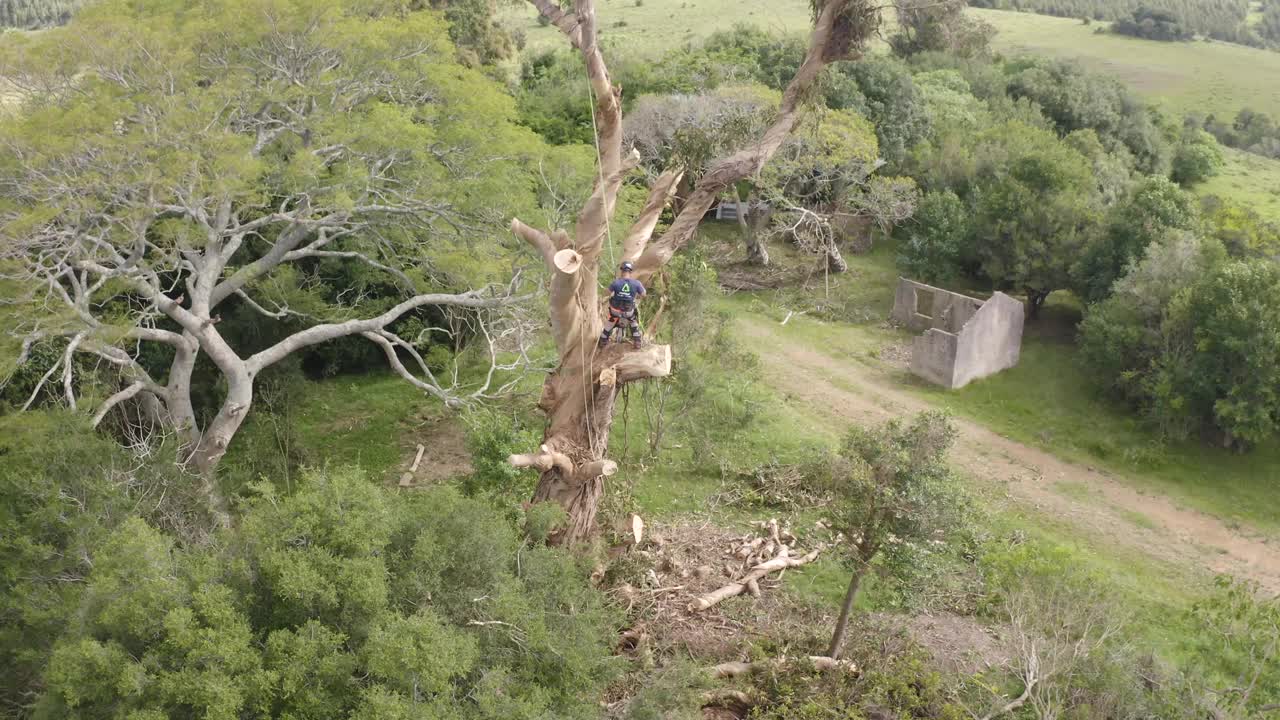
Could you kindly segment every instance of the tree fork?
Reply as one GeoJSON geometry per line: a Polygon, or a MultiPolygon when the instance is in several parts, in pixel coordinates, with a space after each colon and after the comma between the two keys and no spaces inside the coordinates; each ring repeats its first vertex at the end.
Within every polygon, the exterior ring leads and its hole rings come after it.
{"type": "MultiPolygon", "coordinates": [[[[549,302],[552,329],[560,364],[547,380],[539,406],[549,418],[540,453],[511,456],[514,466],[538,468],[541,474],[533,501],[558,503],[569,513],[569,524],[555,539],[570,544],[586,539],[594,532],[596,512],[604,490],[604,470],[613,466],[606,457],[616,398],[624,383],[668,376],[671,368],[671,347],[657,344],[639,351],[612,345],[598,350],[596,343],[603,326],[603,305],[599,293],[599,262],[622,182],[639,161],[638,154],[623,155],[621,89],[614,86],[598,44],[595,0],[575,0],[571,12],[552,0],[529,0],[545,18],[560,30],[581,56],[596,103],[596,143],[599,160],[597,180],[591,196],[579,214],[572,240],[564,231],[545,232],[513,219],[512,231],[542,255],[551,279],[549,302]]],[[[828,63],[857,56],[878,27],[878,7],[865,0],[828,0],[820,5],[806,58],[786,90],[776,119],[756,143],[713,164],[685,198],[673,224],[659,239],[652,239],[661,213],[679,189],[684,178],[683,168],[670,168],[652,185],[646,205],[624,240],[623,259],[636,263],[636,277],[647,284],[692,237],[706,211],[735,183],[760,171],[799,123],[803,103],[828,63]]]]}

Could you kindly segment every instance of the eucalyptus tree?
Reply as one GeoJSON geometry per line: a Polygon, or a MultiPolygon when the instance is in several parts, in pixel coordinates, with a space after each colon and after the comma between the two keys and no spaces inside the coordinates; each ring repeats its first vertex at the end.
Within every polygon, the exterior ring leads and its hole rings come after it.
{"type": "MultiPolygon", "coordinates": [[[[601,256],[623,182],[641,161],[639,153],[624,153],[621,89],[614,85],[598,41],[595,0],[575,0],[570,10],[551,0],[531,0],[548,23],[555,26],[581,55],[594,97],[599,165],[594,191],[579,215],[573,235],[561,230],[544,231],[514,219],[513,231],[539,253],[552,277],[548,304],[560,366],[547,378],[539,406],[549,416],[544,443],[533,453],[511,456],[514,466],[536,468],[542,473],[533,500],[559,503],[570,517],[559,539],[570,543],[587,537],[593,530],[598,506],[604,492],[603,477],[616,471],[617,465],[606,457],[615,401],[625,383],[669,375],[672,351],[668,345],[652,345],[639,351],[612,345],[598,351],[593,347],[602,327],[599,277],[601,256]]],[[[633,261],[639,280],[649,282],[693,236],[708,209],[733,185],[760,172],[804,117],[804,102],[830,63],[859,56],[879,26],[881,8],[868,0],[815,0],[815,25],[805,57],[786,89],[774,118],[757,138],[708,165],[668,228],[655,238],[658,221],[687,168],[670,167],[654,181],[642,211],[626,235],[620,260],[633,261]]]]}

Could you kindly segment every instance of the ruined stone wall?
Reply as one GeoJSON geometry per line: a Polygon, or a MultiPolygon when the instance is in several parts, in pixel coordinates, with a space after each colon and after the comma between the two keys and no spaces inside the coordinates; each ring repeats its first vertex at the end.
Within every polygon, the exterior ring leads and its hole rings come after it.
{"type": "Polygon", "coordinates": [[[895,322],[923,335],[914,340],[911,369],[914,374],[947,388],[960,388],[973,381],[1015,366],[1019,362],[1024,320],[1024,309],[1022,303],[998,291],[987,302],[901,278],[897,289],[892,317],[895,322]]]}
{"type": "Polygon", "coordinates": [[[898,324],[917,332],[935,328],[957,334],[983,304],[981,300],[909,280],[901,277],[896,291],[894,308],[891,317],[898,324]]]}
{"type": "Polygon", "coordinates": [[[952,380],[948,387],[957,388],[963,387],[974,380],[989,376],[1015,366],[1019,363],[1024,324],[1024,306],[1021,302],[997,291],[963,327],[959,333],[952,380]]]}
{"type": "Polygon", "coordinates": [[[930,329],[913,341],[913,349],[910,369],[913,374],[945,387],[952,387],[958,349],[958,336],[938,329],[930,329]]]}

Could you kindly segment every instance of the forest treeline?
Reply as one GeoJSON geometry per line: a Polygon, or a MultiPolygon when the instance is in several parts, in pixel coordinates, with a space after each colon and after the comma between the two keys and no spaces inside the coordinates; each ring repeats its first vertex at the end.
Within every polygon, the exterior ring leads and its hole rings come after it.
{"type": "Polygon", "coordinates": [[[9,28],[30,29],[66,23],[77,9],[84,4],[84,0],[7,0],[0,4],[0,28],[9,28]]]}
{"type": "Polygon", "coordinates": [[[1264,0],[1262,22],[1250,22],[1253,3],[1249,0],[974,0],[969,4],[975,7],[1038,13],[1057,16],[1124,23],[1123,32],[1152,39],[1169,40],[1188,39],[1194,35],[1259,47],[1269,47],[1280,44],[1280,1],[1264,0]],[[1157,24],[1166,26],[1157,32],[1157,24]]]}

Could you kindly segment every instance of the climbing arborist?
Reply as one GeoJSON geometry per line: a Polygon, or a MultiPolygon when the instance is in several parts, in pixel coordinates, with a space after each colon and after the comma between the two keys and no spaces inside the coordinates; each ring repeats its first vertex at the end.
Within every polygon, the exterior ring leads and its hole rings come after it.
{"type": "Polygon", "coordinates": [[[632,277],[634,269],[633,263],[626,261],[621,264],[619,276],[609,287],[610,296],[607,322],[599,340],[599,347],[603,348],[608,342],[617,326],[622,325],[624,329],[629,326],[634,345],[638,348],[643,345],[643,338],[638,319],[637,302],[646,295],[646,289],[640,281],[632,277]]]}

